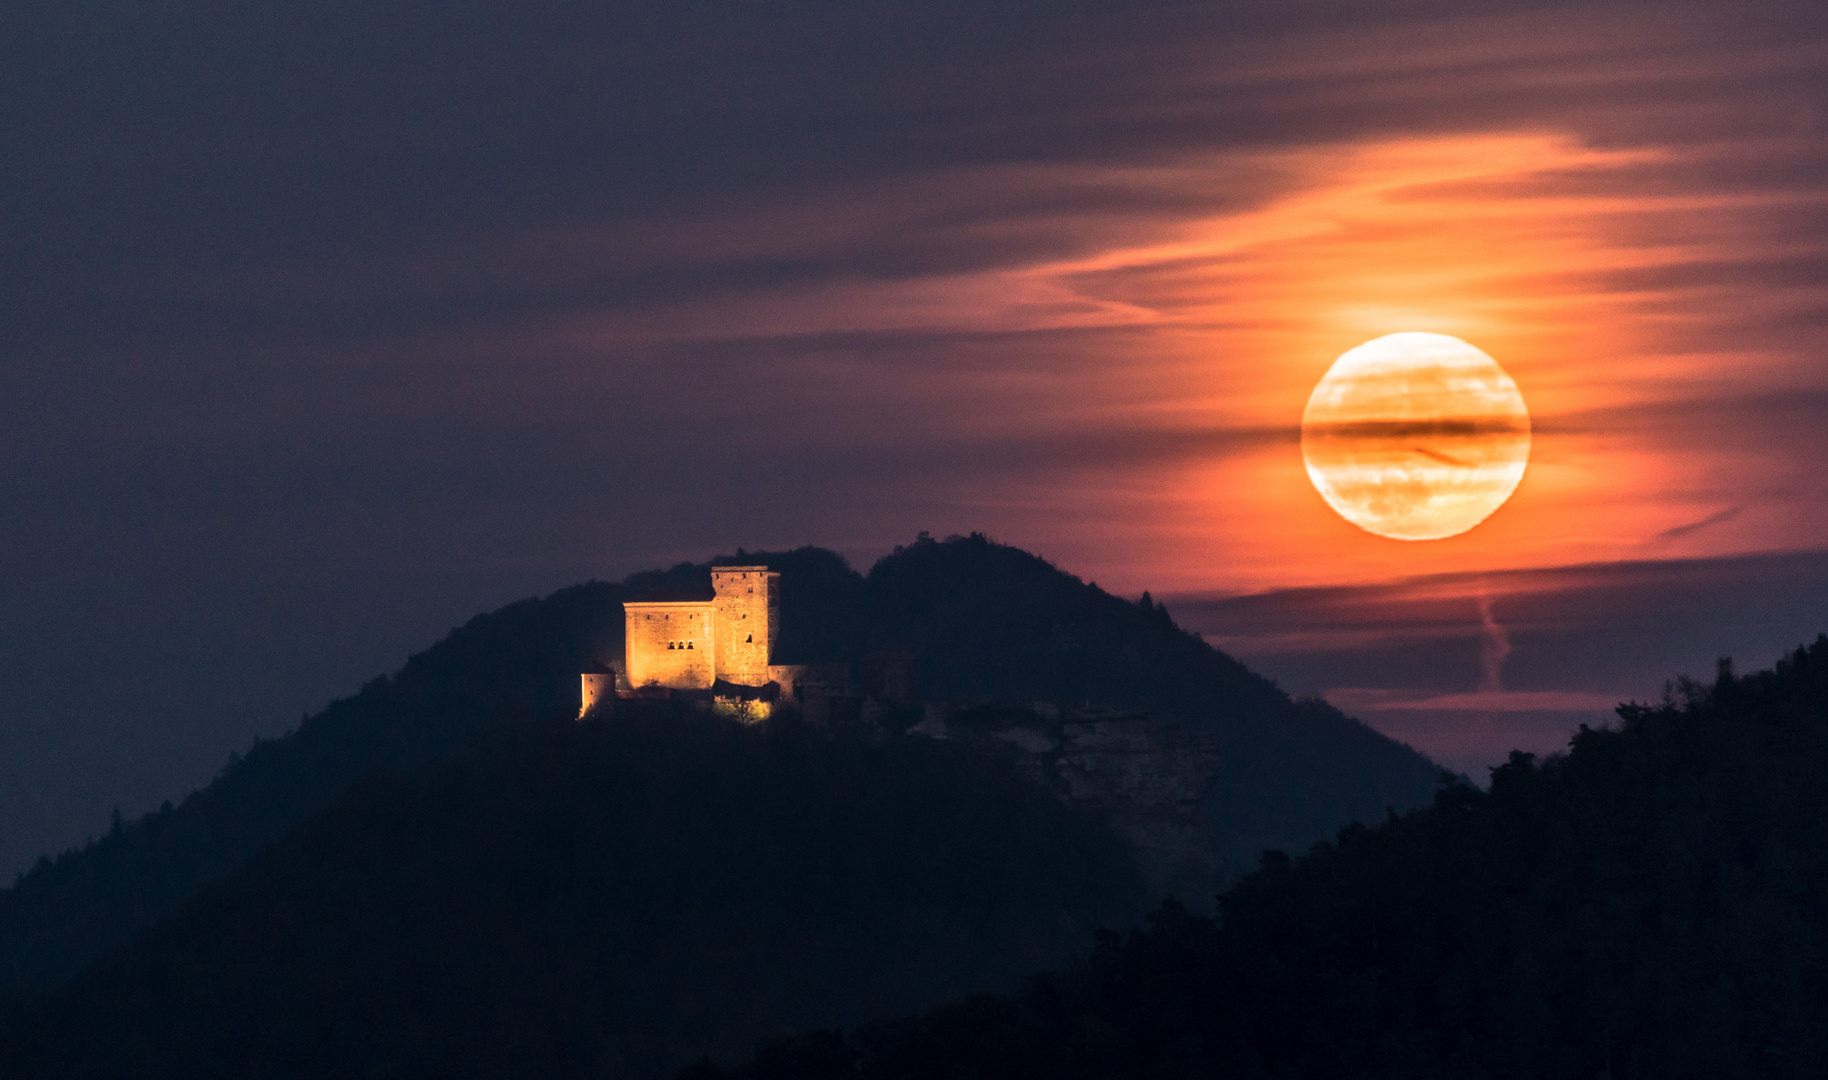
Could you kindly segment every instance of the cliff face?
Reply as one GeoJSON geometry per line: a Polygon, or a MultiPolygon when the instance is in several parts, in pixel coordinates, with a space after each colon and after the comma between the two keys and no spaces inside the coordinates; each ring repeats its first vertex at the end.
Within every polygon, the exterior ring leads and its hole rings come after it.
{"type": "Polygon", "coordinates": [[[1140,864],[1153,887],[1198,908],[1208,908],[1227,875],[1208,805],[1222,763],[1215,738],[1170,720],[1092,706],[1068,707],[1042,702],[1022,704],[1000,703],[968,707],[929,707],[929,714],[910,734],[963,740],[1012,757],[1021,770],[1071,804],[1092,811],[1135,846],[1140,864]]]}

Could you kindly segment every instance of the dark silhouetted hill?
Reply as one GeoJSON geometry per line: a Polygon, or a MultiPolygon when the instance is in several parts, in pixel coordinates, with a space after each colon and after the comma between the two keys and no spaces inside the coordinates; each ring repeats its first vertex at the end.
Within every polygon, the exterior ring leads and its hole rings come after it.
{"type": "Polygon", "coordinates": [[[1713,686],[1686,685],[1678,701],[1621,707],[1618,730],[1581,730],[1566,753],[1540,763],[1521,753],[1493,772],[1489,793],[1459,783],[1443,786],[1430,806],[1370,827],[1355,825],[1296,860],[1274,854],[1224,896],[1217,921],[1166,905],[1142,932],[1107,940],[1081,969],[1030,979],[1018,997],[981,996],[845,1036],[829,1031],[781,1039],[736,1071],[697,1068],[694,1080],[901,1080],[905,1078],[1277,1077],[1346,1080],[1531,1077],[1543,1080],[1716,1080],[1723,1077],[1798,1078],[1828,1076],[1828,636],[1763,672],[1735,678],[1726,663],[1713,686]]]}
{"type": "Polygon", "coordinates": [[[1100,925],[1131,923],[1147,903],[1128,848],[1091,816],[1070,809],[996,759],[942,741],[838,739],[789,723],[744,728],[664,701],[580,726],[563,710],[550,723],[493,735],[458,760],[413,777],[360,782],[323,814],[58,990],[18,1011],[0,1054],[9,1077],[185,1078],[266,1076],[531,1077],[662,1076],[703,1054],[744,1054],[762,1037],[799,1025],[856,1022],[986,988],[1013,986],[1022,973],[1083,951],[1100,925]]]}
{"type": "Polygon", "coordinates": [[[258,742],[247,754],[233,760],[216,780],[178,805],[142,817],[82,849],[39,864],[0,896],[0,988],[53,985],[124,937],[168,912],[204,883],[220,878],[326,806],[356,777],[371,772],[408,770],[447,758],[465,746],[485,719],[563,708],[575,699],[578,671],[603,649],[620,646],[620,587],[593,583],[477,617],[430,650],[412,657],[396,675],[375,679],[352,697],[337,701],[283,738],[258,742]],[[616,622],[614,642],[603,635],[616,622]]]}
{"type": "MultiPolygon", "coordinates": [[[[934,696],[1081,701],[1152,712],[1198,728],[1216,740],[1224,760],[1210,809],[1216,841],[1232,866],[1250,866],[1264,847],[1300,848],[1353,819],[1367,820],[1427,801],[1435,770],[1425,759],[1320,703],[1295,703],[1267,681],[1173,625],[1165,610],[1116,598],[1027,553],[977,537],[917,541],[881,560],[865,578],[828,550],[741,553],[718,561],[767,563],[783,572],[781,663],[857,658],[888,644],[914,650],[927,691],[934,696]]],[[[683,564],[613,584],[591,583],[480,616],[354,696],[334,703],[282,738],[259,743],[208,786],[175,806],[126,824],[83,849],[43,861],[0,895],[0,989],[53,986],[214,879],[222,878],[326,806],[357,777],[373,773],[404,773],[447,759],[469,744],[483,725],[575,706],[579,673],[622,655],[622,599],[655,590],[708,587],[709,564],[683,564]]]]}
{"type": "Polygon", "coordinates": [[[1174,624],[1164,607],[1128,602],[1063,572],[1035,555],[976,536],[914,543],[880,560],[867,576],[878,643],[908,646],[918,655],[927,691],[939,697],[1041,699],[1141,710],[1216,736],[1224,762],[1210,807],[1221,852],[1234,867],[1249,868],[1265,848],[1299,850],[1351,820],[1380,820],[1388,808],[1405,809],[1428,801],[1438,770],[1426,758],[1319,701],[1292,702],[1277,686],[1174,624]]]}

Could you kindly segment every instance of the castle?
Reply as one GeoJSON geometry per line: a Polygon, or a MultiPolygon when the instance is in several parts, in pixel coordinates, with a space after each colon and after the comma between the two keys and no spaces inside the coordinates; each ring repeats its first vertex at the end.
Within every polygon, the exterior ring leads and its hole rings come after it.
{"type": "Polygon", "coordinates": [[[762,566],[730,566],[712,568],[713,600],[635,601],[625,602],[625,677],[630,688],[663,687],[673,689],[710,690],[718,681],[741,686],[760,687],[771,681],[769,670],[779,617],[779,573],[762,566]]]}
{"type": "Polygon", "coordinates": [[[617,674],[584,674],[580,716],[612,701],[618,692],[628,697],[675,691],[717,693],[724,696],[771,700],[784,689],[792,694],[804,684],[832,682],[832,665],[777,665],[772,663],[779,624],[779,574],[765,566],[718,566],[711,569],[713,598],[625,601],[625,659],[617,674]]]}

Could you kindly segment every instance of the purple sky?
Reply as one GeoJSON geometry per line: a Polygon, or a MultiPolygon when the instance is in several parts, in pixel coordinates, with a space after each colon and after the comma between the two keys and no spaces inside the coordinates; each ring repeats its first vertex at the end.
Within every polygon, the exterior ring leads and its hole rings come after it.
{"type": "Polygon", "coordinates": [[[1828,17],[1818,4],[1552,4],[1388,3],[468,3],[332,0],[247,4],[69,2],[0,12],[0,456],[0,871],[189,790],[257,734],[276,734],[479,610],[531,593],[734,549],[820,543],[867,562],[918,532],[988,531],[1118,592],[1169,594],[1182,620],[1301,692],[1324,694],[1462,768],[1556,739],[1607,695],[1648,693],[1728,652],[1750,667],[1828,626],[1815,552],[1828,546],[1828,367],[1821,363],[1828,243],[1828,17]],[[1489,352],[1517,379],[1536,423],[1531,468],[1510,504],[1465,537],[1419,545],[1369,537],[1330,513],[1302,473],[1297,426],[1307,392],[1344,349],[1394,329],[1456,333],[1489,352]]]}

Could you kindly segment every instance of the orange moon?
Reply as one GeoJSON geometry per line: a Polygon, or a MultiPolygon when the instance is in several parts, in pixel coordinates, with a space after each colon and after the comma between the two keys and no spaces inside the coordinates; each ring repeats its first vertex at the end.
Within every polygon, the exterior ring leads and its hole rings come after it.
{"type": "Polygon", "coordinates": [[[1433,540],[1461,534],[1480,524],[1512,495],[1524,475],[1531,443],[1530,417],[1516,383],[1491,356],[1456,337],[1408,331],[1373,339],[1341,355],[1312,392],[1302,422],[1302,449],[1309,477],[1327,503],[1345,519],[1376,535],[1404,540],[1433,540]]]}

